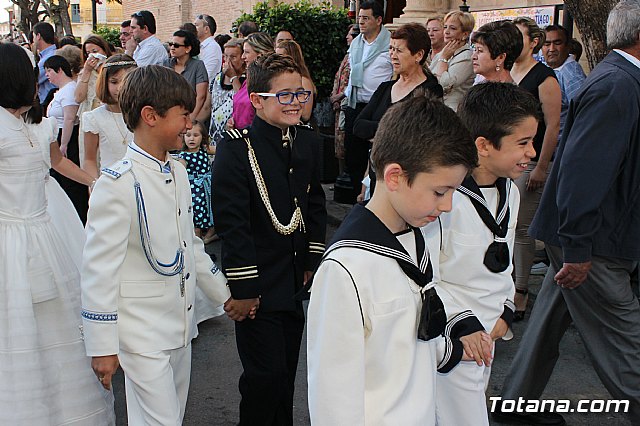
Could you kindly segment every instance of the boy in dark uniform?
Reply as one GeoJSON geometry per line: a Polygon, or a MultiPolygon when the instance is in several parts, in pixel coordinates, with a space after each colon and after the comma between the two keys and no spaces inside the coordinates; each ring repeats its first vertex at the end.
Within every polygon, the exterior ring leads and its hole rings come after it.
{"type": "Polygon", "coordinates": [[[222,263],[234,301],[225,306],[228,315],[236,321],[236,342],[244,370],[239,383],[242,399],[240,405],[240,425],[293,425],[292,413],[294,384],[304,323],[302,304],[293,297],[308,280],[324,252],[326,220],[325,197],[320,181],[318,140],[308,128],[296,126],[300,120],[303,104],[309,100],[310,92],[303,89],[299,68],[289,57],[273,54],[256,59],[248,68],[248,91],[257,115],[249,129],[229,131],[218,147],[213,172],[212,205],[218,233],[222,239],[222,263]],[[257,304],[259,308],[254,319],[243,321],[257,304]]]}

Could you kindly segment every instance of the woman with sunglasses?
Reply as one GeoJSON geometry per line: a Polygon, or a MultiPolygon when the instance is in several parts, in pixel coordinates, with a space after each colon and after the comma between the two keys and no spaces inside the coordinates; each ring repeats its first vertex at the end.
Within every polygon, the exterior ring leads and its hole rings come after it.
{"type": "Polygon", "coordinates": [[[183,76],[190,84],[196,94],[196,105],[191,114],[191,119],[196,121],[202,109],[207,97],[207,91],[209,82],[206,68],[204,64],[201,60],[195,58],[200,52],[200,43],[196,36],[190,32],[182,30],[178,30],[173,35],[172,41],[168,43],[170,48],[170,58],[164,61],[162,65],[172,69],[183,76]]]}

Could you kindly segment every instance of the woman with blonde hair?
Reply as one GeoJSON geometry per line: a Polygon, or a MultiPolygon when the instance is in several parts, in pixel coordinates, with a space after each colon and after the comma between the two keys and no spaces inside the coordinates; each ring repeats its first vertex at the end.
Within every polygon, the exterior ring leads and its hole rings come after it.
{"type": "Polygon", "coordinates": [[[309,90],[311,93],[311,97],[307,102],[303,104],[303,111],[301,119],[305,123],[310,120],[314,104],[314,99],[317,91],[307,67],[304,59],[300,45],[296,41],[290,40],[283,40],[276,46],[275,53],[276,53],[290,56],[299,67],[302,78],[302,85],[305,90],[309,90]]]}
{"type": "MultiPolygon", "coordinates": [[[[252,122],[255,115],[255,109],[251,103],[247,89],[247,83],[250,76],[247,74],[247,79],[243,82],[241,87],[234,96],[233,101],[233,111],[232,118],[228,126],[232,128],[241,129],[248,127],[252,122]]],[[[253,62],[260,56],[275,52],[273,39],[268,34],[261,32],[255,32],[248,35],[244,40],[242,58],[247,68],[253,62]]]]}
{"type": "Polygon", "coordinates": [[[536,60],[533,55],[539,52],[545,40],[545,32],[529,17],[518,17],[513,22],[522,34],[524,48],[516,60],[511,72],[514,82],[534,95],[541,103],[544,120],[539,123],[537,133],[534,139],[534,148],[537,154],[530,162],[524,174],[515,181],[520,193],[521,198],[515,237],[514,256],[515,284],[516,288],[514,321],[523,320],[528,298],[528,284],[531,268],[535,255],[535,239],[529,236],[528,229],[538,207],[547,177],[551,169],[551,162],[557,143],[560,126],[561,92],[555,72],[550,68],[536,60]]]}
{"type": "Polygon", "coordinates": [[[475,77],[471,60],[472,52],[468,41],[475,24],[474,16],[467,12],[451,11],[444,16],[444,40],[445,44],[441,52],[433,56],[430,69],[436,76],[444,91],[444,103],[455,111],[467,92],[472,86],[475,77]]]}

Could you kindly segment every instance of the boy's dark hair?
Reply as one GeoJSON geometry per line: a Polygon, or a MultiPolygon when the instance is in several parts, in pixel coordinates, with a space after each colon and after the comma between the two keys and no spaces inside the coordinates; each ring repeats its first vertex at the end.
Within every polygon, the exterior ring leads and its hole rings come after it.
{"type": "Polygon", "coordinates": [[[151,11],[146,10],[142,10],[132,14],[131,17],[136,19],[137,24],[142,30],[146,26],[148,30],[151,34],[156,34],[156,21],[154,16],[151,11]]]}
{"type": "Polygon", "coordinates": [[[237,31],[245,37],[249,36],[248,35],[259,31],[256,23],[251,21],[243,21],[238,27],[237,31]]]}
{"type": "Polygon", "coordinates": [[[259,56],[256,60],[249,65],[247,70],[248,78],[247,89],[249,94],[254,93],[269,92],[271,89],[271,83],[273,79],[282,74],[288,72],[301,74],[300,68],[290,56],[273,53],[265,55],[259,56]]]}
{"type": "Polygon", "coordinates": [[[491,58],[495,60],[500,54],[505,53],[506,57],[503,66],[506,70],[510,70],[522,51],[523,47],[523,43],[522,34],[515,24],[508,20],[501,20],[482,25],[477,31],[472,34],[471,43],[480,43],[486,46],[489,50],[491,58]]]}
{"type": "Polygon", "coordinates": [[[44,41],[49,44],[55,44],[55,32],[53,26],[47,22],[39,22],[35,24],[32,30],[34,35],[39,34],[44,41]]]}
{"type": "Polygon", "coordinates": [[[215,34],[217,30],[217,24],[215,20],[212,16],[205,14],[201,14],[197,16],[197,19],[203,20],[205,24],[205,25],[209,28],[211,36],[215,34]]]}
{"type": "Polygon", "coordinates": [[[368,10],[372,10],[372,13],[374,18],[383,17],[384,15],[384,9],[383,5],[380,1],[372,0],[364,0],[360,5],[360,9],[368,10]]]}
{"type": "Polygon", "coordinates": [[[46,59],[43,65],[43,68],[48,68],[52,69],[57,73],[61,68],[67,77],[72,77],[71,66],[69,62],[63,57],[59,55],[53,55],[46,59]]]}
{"type": "Polygon", "coordinates": [[[472,87],[467,93],[458,110],[458,114],[471,133],[473,140],[484,136],[496,149],[500,149],[502,138],[512,133],[514,128],[528,117],[534,117],[539,123],[543,117],[539,102],[527,91],[511,83],[491,82],[485,82],[472,87]]]}
{"type": "Polygon", "coordinates": [[[461,165],[470,170],[478,165],[477,150],[468,131],[454,112],[439,100],[425,94],[424,90],[417,90],[412,97],[389,108],[382,118],[374,138],[371,158],[379,179],[383,179],[385,166],[394,163],[401,165],[410,186],[419,173],[432,171],[437,167],[448,167],[461,165]]]}
{"type": "Polygon", "coordinates": [[[184,45],[192,48],[189,52],[189,56],[192,57],[199,55],[200,51],[200,43],[196,35],[189,31],[179,30],[173,33],[173,37],[180,37],[184,38],[184,45]]]}
{"type": "Polygon", "coordinates": [[[129,130],[133,132],[139,124],[142,109],[146,106],[152,107],[160,116],[164,117],[169,109],[178,105],[189,111],[193,111],[195,104],[195,91],[184,77],[169,68],[157,65],[149,65],[144,67],[137,68],[128,74],[119,93],[119,104],[123,114],[123,118],[129,130]]]}
{"type": "Polygon", "coordinates": [[[30,60],[25,50],[21,47],[12,43],[0,43],[0,106],[4,108],[18,109],[32,104],[36,91],[36,76],[30,60]]]}
{"type": "Polygon", "coordinates": [[[108,58],[100,71],[96,84],[96,97],[102,102],[106,104],[113,104],[117,101],[110,95],[108,84],[110,78],[121,70],[125,69],[129,69],[137,67],[136,63],[132,57],[126,54],[117,54],[108,58]]]}

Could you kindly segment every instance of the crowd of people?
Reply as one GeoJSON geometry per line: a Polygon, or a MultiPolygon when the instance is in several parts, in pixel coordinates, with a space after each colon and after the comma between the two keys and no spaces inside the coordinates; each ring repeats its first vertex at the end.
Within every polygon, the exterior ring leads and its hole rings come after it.
{"type": "MultiPolygon", "coordinates": [[[[121,24],[119,48],[92,34],[80,46],[73,37],[58,41],[50,23],[38,22],[31,33],[33,52],[15,43],[0,43],[0,171],[1,295],[0,328],[0,421],[15,424],[114,424],[112,377],[120,366],[124,372],[129,424],[181,425],[191,375],[191,344],[200,322],[225,312],[234,322],[238,354],[244,370],[240,380],[240,425],[293,425],[294,385],[304,328],[307,321],[309,408],[312,424],[490,424],[485,397],[497,339],[512,339],[512,323],[525,318],[531,269],[537,258],[536,239],[545,243],[548,270],[502,393],[503,399],[539,399],[558,357],[560,339],[571,322],[578,328],[601,380],[613,397],[628,401],[631,422],[640,418],[640,306],[637,298],[639,203],[640,2],[621,0],[610,13],[606,29],[611,52],[587,77],[578,61],[581,53],[567,28],[554,24],[542,29],[528,16],[476,26],[472,14],[458,10],[390,31],[382,24],[384,12],[381,2],[363,0],[355,23],[344,29],[348,51],[337,69],[330,101],[335,112],[335,152],[341,175],[348,176],[354,208],[325,248],[327,216],[320,166],[321,141],[312,124],[318,92],[304,59],[305,47],[288,28],[269,35],[250,22],[240,24],[237,37],[218,34],[215,18],[204,13],[177,28],[167,44],[158,39],[154,14],[143,9],[121,24]],[[205,251],[205,245],[219,239],[222,245],[221,269],[205,251]],[[306,319],[301,300],[311,298],[306,319]]],[[[565,424],[559,413],[513,413],[498,406],[496,420],[529,424],[565,424]]]]}

